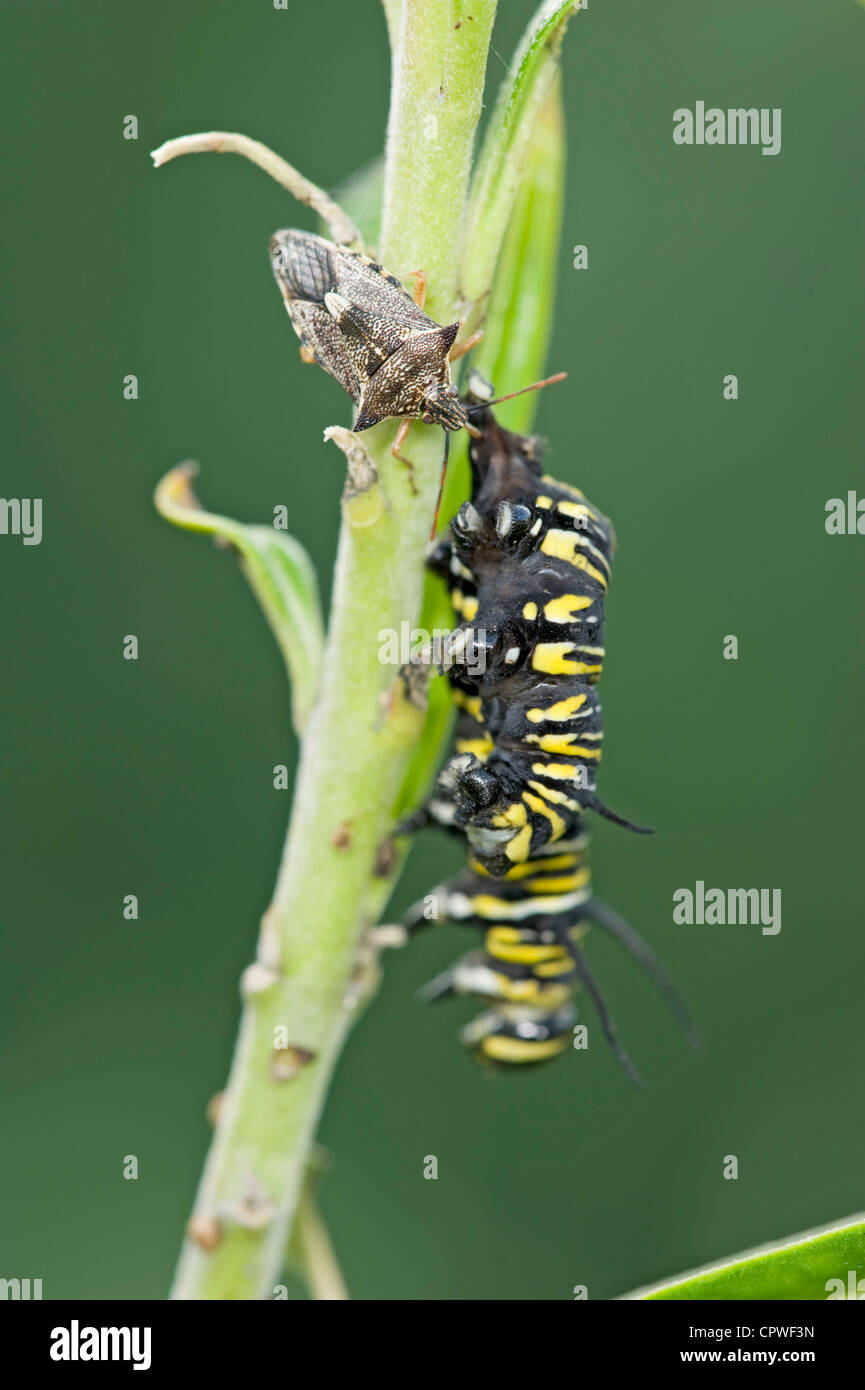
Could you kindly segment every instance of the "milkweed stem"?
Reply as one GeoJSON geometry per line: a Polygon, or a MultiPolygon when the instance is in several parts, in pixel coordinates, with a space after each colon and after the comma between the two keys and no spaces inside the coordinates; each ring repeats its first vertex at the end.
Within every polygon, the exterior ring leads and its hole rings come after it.
{"type": "MultiPolygon", "coordinates": [[[[384,877],[380,852],[393,826],[393,811],[423,727],[424,714],[405,699],[388,666],[382,664],[380,632],[417,619],[422,605],[425,548],[438,485],[441,445],[439,430],[418,426],[412,450],[413,477],[390,455],[395,426],[385,422],[364,435],[382,504],[357,516],[357,494],[345,500],[328,634],[321,666],[320,696],[305,726],[292,816],[273,901],[263,920],[256,965],[244,973],[245,1001],[238,1042],[173,1289],[173,1299],[271,1299],[295,1219],[311,1144],[340,1049],[370,987],[363,938],[386,904],[395,865],[384,877]]],[[[404,0],[400,42],[424,59],[419,66],[397,52],[385,180],[390,264],[421,266],[430,273],[439,315],[454,314],[462,222],[495,0],[471,0],[472,23],[454,24],[469,0],[404,0]]],[[[326,218],[336,240],[358,232],[327,196],[266,147],[241,136],[212,132],[168,142],[153,154],[157,165],[182,154],[211,150],[244,154],[326,218]]],[[[321,1269],[324,1249],[313,1217],[312,1230],[321,1269]]]]}

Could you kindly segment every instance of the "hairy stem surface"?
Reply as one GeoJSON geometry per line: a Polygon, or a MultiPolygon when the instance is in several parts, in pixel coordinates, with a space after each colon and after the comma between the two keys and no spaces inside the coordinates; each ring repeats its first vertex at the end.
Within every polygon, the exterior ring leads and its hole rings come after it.
{"type": "MultiPolygon", "coordinates": [[[[379,661],[380,632],[416,618],[421,605],[424,554],[437,491],[443,444],[439,430],[416,426],[405,447],[412,469],[389,456],[395,428],[387,423],[364,435],[379,480],[345,498],[330,622],[322,669],[321,696],[305,731],[291,822],[273,901],[263,921],[257,962],[245,975],[246,997],[237,1048],[172,1294],[177,1299],[265,1299],[273,1296],[315,1129],[336,1060],[366,984],[360,945],[364,927],[374,921],[387,892],[387,879],[376,875],[378,853],[392,825],[392,811],[424,716],[405,699],[393,669],[379,661]]],[[[424,268],[431,282],[428,308],[442,322],[455,317],[460,244],[474,131],[481,107],[484,67],[495,5],[492,0],[403,0],[394,65],[394,89],[388,137],[382,260],[400,274],[424,268]]]]}

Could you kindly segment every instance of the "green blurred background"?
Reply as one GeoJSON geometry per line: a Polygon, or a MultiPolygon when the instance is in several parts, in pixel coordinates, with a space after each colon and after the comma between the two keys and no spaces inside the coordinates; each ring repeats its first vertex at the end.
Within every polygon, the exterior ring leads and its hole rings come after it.
{"type": "MultiPolygon", "coordinates": [[[[467,944],[449,927],[388,958],[384,989],[351,1040],[328,1101],[321,1137],[334,1158],[321,1197],[352,1294],[373,1299],[568,1299],[578,1283],[595,1299],[865,1207],[862,1011],[863,538],[825,535],[825,500],[865,486],[861,441],[863,9],[849,0],[592,2],[565,40],[568,185],[551,367],[570,376],[539,403],[552,473],[578,484],[615,520],[620,545],[609,609],[603,792],[609,803],[658,827],[650,840],[598,825],[594,861],[599,892],[642,930],[673,970],[700,1017],[705,1052],[691,1056],[648,984],[607,938],[593,937],[590,956],[648,1088],[637,1094],[601,1042],[542,1071],[489,1082],[454,1040],[474,1002],[422,1009],[414,991],[467,944]],[[676,148],[671,113],[696,103],[783,108],[783,150],[676,148]],[[672,893],[696,881],[783,889],[783,930],[673,926],[672,893]],[[739,402],[722,400],[722,377],[739,375],[739,402]],[[574,244],[589,245],[589,270],[571,269],[574,244]],[[721,1179],[725,1154],[739,1156],[739,1181],[721,1179]],[[722,638],[739,636],[739,661],[722,660],[722,638]],[[439,1181],[422,1180],[425,1154],[438,1155],[439,1181]]],[[[290,801],[272,788],[272,765],[296,759],[285,685],[275,645],[230,557],[156,519],[150,493],[163,471],[190,454],[202,461],[201,496],[215,511],[262,521],[284,502],[328,585],[338,519],[342,461],[320,432],[349,413],[333,381],[302,366],[265,255],[273,228],[313,221],[260,172],[236,158],[197,157],[153,173],[147,151],[172,135],[221,126],[262,138],[330,187],[380,150],[388,100],[387,37],[376,0],[272,8],[270,0],[131,4],[6,0],[5,273],[9,331],[2,494],[44,498],[43,545],[0,536],[3,617],[2,1276],[42,1277],[45,1297],[163,1298],[209,1138],[204,1104],[224,1083],[239,1011],[237,985],[271,889],[290,801]],[[140,921],[121,918],[125,893],[140,895],[140,921]],[[124,634],[139,635],[140,661],[121,659],[124,634]],[[124,374],[139,375],[140,400],[123,401],[124,374]],[[121,138],[125,114],[138,115],[140,140],[121,138]],[[123,1181],[122,1159],[137,1154],[140,1180],[123,1181]]],[[[394,911],[457,866],[456,849],[434,835],[413,853],[394,911]]],[[[488,71],[497,84],[532,5],[504,0],[488,71]]]]}

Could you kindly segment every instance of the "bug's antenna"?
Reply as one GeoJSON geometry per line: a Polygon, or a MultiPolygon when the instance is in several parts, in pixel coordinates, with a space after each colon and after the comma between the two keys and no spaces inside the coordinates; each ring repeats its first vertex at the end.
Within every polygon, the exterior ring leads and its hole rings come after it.
{"type": "Polygon", "coordinates": [[[430,536],[430,540],[435,540],[447,472],[450,444],[450,432],[444,431],[444,452],[440,482],[430,536]]]}
{"type": "Polygon", "coordinates": [[[681,1026],[690,1045],[696,1049],[701,1046],[701,1040],[689,1008],[664,967],[644,940],[628,922],[603,903],[593,898],[587,910],[593,922],[612,934],[629,954],[643,969],[666,1000],[673,1014],[681,1026]]]}
{"type": "Polygon", "coordinates": [[[604,1034],[616,1057],[624,1067],[634,1085],[640,1089],[644,1089],[643,1079],[620,1042],[604,999],[580,951],[574,949],[574,958],[576,969],[597,1010],[604,1034]]]}
{"type": "Polygon", "coordinates": [[[549,385],[557,383],[567,378],[567,372],[561,372],[552,376],[534,383],[517,391],[508,394],[488,401],[483,401],[479,405],[468,408],[468,413],[471,414],[489,407],[509,400],[531,391],[537,390],[549,385]]]}

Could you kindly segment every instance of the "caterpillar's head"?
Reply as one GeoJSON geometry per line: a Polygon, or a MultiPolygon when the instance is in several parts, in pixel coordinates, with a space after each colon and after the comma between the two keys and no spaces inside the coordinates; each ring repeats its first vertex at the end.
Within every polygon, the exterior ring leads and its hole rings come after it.
{"type": "Polygon", "coordinates": [[[464,826],[473,857],[494,877],[501,877],[515,864],[526,857],[530,832],[526,827],[525,807],[519,802],[515,802],[502,777],[473,754],[463,754],[452,758],[440,776],[439,785],[455,806],[455,822],[464,826]]]}
{"type": "Polygon", "coordinates": [[[438,780],[440,788],[447,794],[456,806],[462,820],[495,805],[502,797],[501,785],[498,777],[472,752],[452,757],[441,773],[438,780]]]}

